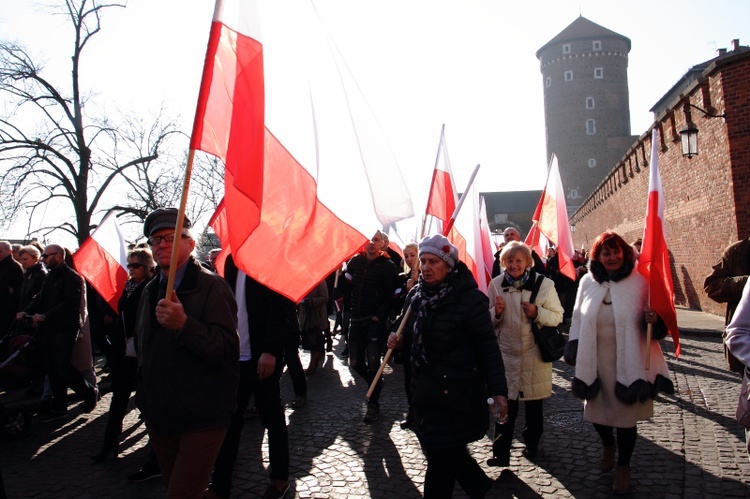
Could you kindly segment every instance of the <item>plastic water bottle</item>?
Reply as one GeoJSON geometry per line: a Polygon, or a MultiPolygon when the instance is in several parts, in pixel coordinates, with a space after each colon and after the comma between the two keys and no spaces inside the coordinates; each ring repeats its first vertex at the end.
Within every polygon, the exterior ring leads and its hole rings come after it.
{"type": "Polygon", "coordinates": [[[507,422],[507,411],[504,416],[500,416],[500,408],[495,406],[495,402],[493,398],[489,397],[487,400],[487,402],[490,407],[493,416],[495,420],[498,424],[503,424],[507,422]]]}

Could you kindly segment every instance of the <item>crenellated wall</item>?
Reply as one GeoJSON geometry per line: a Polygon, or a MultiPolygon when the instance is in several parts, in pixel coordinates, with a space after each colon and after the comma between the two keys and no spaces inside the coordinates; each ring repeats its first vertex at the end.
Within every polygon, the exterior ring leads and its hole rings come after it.
{"type": "Polygon", "coordinates": [[[676,304],[720,315],[724,314],[724,305],[713,302],[703,291],[703,282],[725,247],[741,238],[750,237],[750,52],[743,52],[717,61],[704,70],[702,77],[680,95],[628,151],[622,159],[572,217],[573,236],[576,247],[590,247],[597,235],[606,230],[614,230],[630,242],[642,236],[647,204],[652,129],[656,127],[660,132],[659,165],[665,200],[664,214],[666,235],[671,258],[676,304]],[[682,156],[679,131],[683,129],[691,118],[698,129],[699,155],[690,159],[682,156]],[[726,119],[707,117],[696,108],[686,108],[686,102],[715,114],[726,113],[726,119]]]}

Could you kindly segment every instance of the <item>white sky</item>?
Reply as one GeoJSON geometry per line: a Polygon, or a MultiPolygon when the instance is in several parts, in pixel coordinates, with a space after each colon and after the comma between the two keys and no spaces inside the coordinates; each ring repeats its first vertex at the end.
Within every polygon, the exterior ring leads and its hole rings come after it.
{"type": "MultiPolygon", "coordinates": [[[[415,213],[423,213],[442,123],[446,124],[446,139],[457,187],[462,191],[475,164],[482,164],[476,183],[480,192],[543,189],[547,162],[544,135],[543,84],[535,52],[581,14],[586,18],[631,39],[629,78],[632,134],[642,135],[652,123],[651,106],[693,65],[715,57],[716,49],[729,46],[732,39],[739,38],[742,45],[750,45],[750,0],[538,0],[531,2],[507,2],[499,0],[383,0],[377,2],[357,0],[314,0],[320,12],[387,135],[411,191],[415,213]]],[[[97,91],[102,105],[135,113],[154,114],[164,102],[168,111],[182,116],[188,133],[191,127],[214,4],[213,0],[129,0],[127,8],[106,11],[102,30],[85,53],[83,87],[97,91]]],[[[69,85],[70,38],[64,19],[40,14],[34,1],[0,0],[0,37],[20,42],[47,62],[51,80],[69,85]]]]}

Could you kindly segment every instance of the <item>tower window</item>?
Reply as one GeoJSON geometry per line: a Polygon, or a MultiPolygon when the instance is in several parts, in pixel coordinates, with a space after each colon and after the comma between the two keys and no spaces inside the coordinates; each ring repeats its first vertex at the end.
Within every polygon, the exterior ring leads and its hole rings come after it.
{"type": "Polygon", "coordinates": [[[595,101],[593,97],[587,97],[586,100],[586,109],[594,109],[595,107],[595,101]]]}
{"type": "Polygon", "coordinates": [[[572,70],[570,71],[565,71],[564,76],[565,81],[572,81],[573,79],[573,72],[572,70]]]}
{"type": "Polygon", "coordinates": [[[595,68],[594,71],[594,78],[597,79],[603,79],[603,68],[595,68]]]}
{"type": "Polygon", "coordinates": [[[594,51],[598,51],[602,50],[601,40],[594,40],[593,43],[593,47],[592,47],[594,51]]]}
{"type": "Polygon", "coordinates": [[[592,158],[591,157],[588,161],[588,164],[589,168],[595,168],[597,164],[597,163],[596,159],[592,158]]]}
{"type": "Polygon", "coordinates": [[[548,89],[551,85],[551,78],[549,77],[548,76],[545,80],[545,85],[548,89]]]}
{"type": "Polygon", "coordinates": [[[563,44],[562,47],[562,53],[565,54],[570,54],[571,52],[571,44],[563,44]]]}
{"type": "Polygon", "coordinates": [[[589,119],[587,120],[586,121],[586,128],[587,134],[591,135],[595,135],[596,133],[596,124],[594,119],[589,119]]]}

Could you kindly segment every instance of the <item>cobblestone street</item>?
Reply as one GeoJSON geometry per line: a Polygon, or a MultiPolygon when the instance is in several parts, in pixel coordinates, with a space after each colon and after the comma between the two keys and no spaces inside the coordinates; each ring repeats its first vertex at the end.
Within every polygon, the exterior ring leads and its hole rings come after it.
{"type": "MultiPolygon", "coordinates": [[[[667,340],[668,359],[676,394],[657,400],[654,420],[639,425],[639,435],[633,460],[631,497],[750,497],[750,464],[744,445],[744,433],[734,418],[740,379],[725,369],[719,334],[722,319],[704,314],[685,316],[684,311],[679,318],[683,331],[681,359],[674,360],[671,341],[667,340]],[[688,319],[694,328],[684,327],[688,319]]],[[[414,434],[398,427],[406,409],[401,365],[388,366],[380,419],[372,425],[363,424],[366,386],[350,372],[345,360],[337,356],[343,345],[335,345],[333,354],[327,354],[324,367],[308,378],[308,403],[303,409],[286,408],[290,437],[292,488],[287,497],[312,498],[421,498],[426,463],[414,434]]],[[[164,485],[159,478],[140,484],[127,483],[126,476],[137,470],[145,458],[145,429],[135,409],[128,414],[120,457],[95,466],[89,457],[98,451],[110,398],[108,393],[93,413],[85,415],[74,405],[70,419],[46,424],[34,420],[29,434],[0,444],[0,465],[8,497],[64,498],[128,498],[165,497],[164,485]]],[[[540,455],[532,463],[522,456],[523,444],[515,441],[510,468],[502,472],[483,463],[492,455],[489,436],[471,445],[472,453],[497,483],[487,497],[610,497],[613,474],[598,471],[601,447],[593,427],[581,419],[582,405],[568,391],[572,368],[559,361],[554,364],[554,396],[545,402],[545,429],[540,455]]],[[[259,497],[268,484],[266,447],[258,418],[248,417],[235,473],[234,497],[259,497]]],[[[287,406],[294,398],[287,374],[282,379],[282,393],[287,406]]],[[[466,498],[459,488],[453,497],[466,498]]]]}

